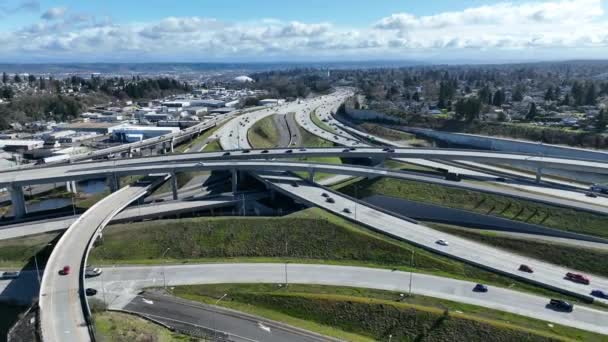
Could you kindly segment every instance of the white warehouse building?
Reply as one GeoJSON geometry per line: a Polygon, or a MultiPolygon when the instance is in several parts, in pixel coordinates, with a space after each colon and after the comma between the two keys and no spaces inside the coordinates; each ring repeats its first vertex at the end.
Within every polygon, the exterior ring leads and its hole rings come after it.
{"type": "Polygon", "coordinates": [[[115,140],[125,142],[134,142],[156,137],[172,133],[176,133],[180,131],[180,127],[166,127],[144,126],[133,126],[130,125],[126,126],[121,126],[117,127],[111,131],[112,137],[115,140]]]}

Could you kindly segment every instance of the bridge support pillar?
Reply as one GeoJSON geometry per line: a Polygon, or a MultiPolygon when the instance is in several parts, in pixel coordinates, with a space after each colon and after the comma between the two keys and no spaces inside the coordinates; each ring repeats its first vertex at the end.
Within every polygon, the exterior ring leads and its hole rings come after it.
{"type": "Polygon", "coordinates": [[[67,181],[66,184],[66,191],[71,193],[72,192],[71,185],[71,181],[67,181]]]}
{"type": "Polygon", "coordinates": [[[119,176],[113,173],[107,177],[109,186],[111,192],[115,192],[115,191],[119,190],[120,186],[120,181],[119,176]]]}
{"type": "Polygon", "coordinates": [[[164,142],[162,143],[161,154],[166,154],[167,149],[166,146],[166,142],[164,142]]]}
{"type": "Polygon", "coordinates": [[[312,168],[310,168],[308,172],[308,181],[312,183],[314,183],[315,170],[312,168]]]}
{"type": "Polygon", "coordinates": [[[132,158],[133,156],[133,152],[132,147],[129,147],[127,154],[127,158],[132,158]]]}
{"type": "Polygon", "coordinates": [[[232,172],[232,192],[235,196],[238,191],[238,172],[236,169],[232,169],[231,174],[232,172]]]}
{"type": "Polygon", "coordinates": [[[536,171],[536,183],[540,183],[541,182],[542,174],[542,168],[540,167],[538,167],[536,171]]]}
{"type": "Polygon", "coordinates": [[[173,200],[177,200],[179,199],[178,194],[178,187],[177,178],[175,173],[171,173],[171,186],[172,190],[173,200]]]}
{"type": "Polygon", "coordinates": [[[23,190],[22,186],[18,185],[11,185],[9,188],[13,213],[14,218],[22,218],[26,213],[26,208],[23,190]]]}
{"type": "Polygon", "coordinates": [[[172,137],[170,143],[170,152],[173,153],[174,153],[174,147],[175,139],[176,138],[172,137]]]}

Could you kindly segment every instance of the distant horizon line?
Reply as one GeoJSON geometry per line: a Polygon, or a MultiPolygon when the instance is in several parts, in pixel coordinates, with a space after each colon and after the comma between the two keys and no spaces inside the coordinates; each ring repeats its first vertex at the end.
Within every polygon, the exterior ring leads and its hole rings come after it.
{"type": "Polygon", "coordinates": [[[327,60],[315,61],[293,60],[261,61],[148,61],[144,62],[126,61],[59,61],[37,62],[26,62],[0,61],[0,65],[68,65],[72,64],[89,65],[99,64],[116,65],[142,65],[165,64],[181,64],[185,65],[192,64],[218,64],[222,65],[239,64],[243,65],[276,64],[337,64],[341,63],[346,64],[369,63],[416,63],[429,65],[462,64],[514,64],[537,63],[557,63],[580,62],[608,62],[608,58],[581,58],[571,59],[540,59],[530,60],[524,59],[520,60],[510,59],[492,61],[486,60],[465,59],[445,60],[435,60],[425,61],[421,59],[376,59],[354,60],[327,60]]]}

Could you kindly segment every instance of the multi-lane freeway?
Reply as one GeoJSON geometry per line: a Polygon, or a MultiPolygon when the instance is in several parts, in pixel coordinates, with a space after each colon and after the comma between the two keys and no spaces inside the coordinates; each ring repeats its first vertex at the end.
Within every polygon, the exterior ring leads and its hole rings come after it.
{"type": "MultiPolygon", "coordinates": [[[[322,208],[334,214],[366,226],[389,236],[412,243],[433,252],[459,260],[519,279],[591,300],[590,291],[595,288],[608,288],[608,279],[601,277],[593,277],[592,286],[575,283],[565,279],[565,273],[573,271],[563,267],[526,257],[513,253],[452,235],[446,234],[384,211],[348,197],[294,177],[290,179],[283,176],[277,177],[273,174],[258,174],[261,178],[265,180],[277,190],[289,196],[296,197],[299,201],[322,208]],[[517,270],[523,264],[527,265],[535,271],[531,274],[517,270]],[[441,245],[436,242],[442,239],[448,241],[448,245],[441,245]]],[[[608,301],[601,299],[595,299],[604,302],[608,301]]]]}
{"type": "MultiPolygon", "coordinates": [[[[0,185],[14,189],[26,185],[92,178],[104,176],[140,175],[208,170],[245,170],[253,172],[276,189],[303,202],[317,206],[393,237],[411,242],[428,250],[550,288],[591,300],[589,286],[572,283],[563,278],[568,269],[492,248],[488,246],[438,232],[409,220],[372,207],[297,178],[275,177],[267,171],[299,171],[333,173],[354,176],[382,176],[444,185],[499,194],[603,213],[608,213],[608,206],[603,206],[599,198],[597,204],[511,189],[485,186],[481,184],[449,181],[435,177],[354,165],[335,165],[274,160],[280,158],[292,158],[333,156],[381,159],[386,158],[402,158],[406,160],[426,158],[450,161],[494,162],[499,163],[518,162],[538,168],[558,168],[608,174],[608,164],[595,161],[478,151],[368,147],[345,130],[339,128],[334,132],[317,132],[309,115],[301,115],[321,106],[326,110],[335,109],[349,93],[339,92],[328,96],[289,103],[248,113],[226,123],[217,133],[223,148],[247,150],[210,153],[197,153],[89,163],[80,163],[0,173],[0,185]],[[296,121],[306,129],[321,135],[334,134],[329,140],[356,148],[280,149],[250,151],[246,132],[260,119],[276,113],[286,113],[296,112],[296,121]],[[517,271],[520,264],[526,264],[535,269],[534,275],[517,271]],[[435,242],[440,239],[447,239],[450,245],[442,246],[435,242]]],[[[114,193],[94,206],[71,225],[53,251],[42,281],[40,303],[41,330],[44,340],[85,340],[89,338],[86,323],[87,306],[80,298],[83,290],[81,281],[88,248],[95,235],[110,219],[131,202],[146,193],[148,187],[128,187],[114,193]],[[73,268],[69,275],[59,275],[57,271],[66,264],[73,268]],[[66,317],[60,321],[54,321],[52,317],[66,317]]],[[[577,308],[576,315],[565,316],[548,310],[539,304],[547,298],[523,298],[499,288],[488,297],[472,298],[457,290],[457,295],[418,289],[419,293],[486,306],[548,320],[598,332],[607,333],[592,322],[604,319],[601,312],[585,308],[577,308]],[[523,302],[531,303],[534,308],[525,306],[523,302]]],[[[131,286],[157,285],[157,279],[146,273],[146,278],[132,279],[140,273],[134,268],[131,274],[115,273],[120,277],[109,284],[120,284],[124,290],[123,280],[131,278],[130,286],[112,301],[113,305],[126,305],[133,295],[131,286]]],[[[321,272],[322,279],[308,280],[314,283],[337,285],[341,283],[321,272]]],[[[608,289],[608,279],[594,276],[592,288],[608,289]]],[[[255,273],[254,282],[268,281],[273,277],[266,277],[260,267],[255,273]]],[[[205,282],[218,282],[213,272],[205,272],[205,282]]],[[[344,285],[355,286],[364,282],[343,278],[344,285]]],[[[116,288],[109,288],[107,292],[116,292],[116,288]]],[[[375,276],[368,279],[378,280],[375,276]]]]}

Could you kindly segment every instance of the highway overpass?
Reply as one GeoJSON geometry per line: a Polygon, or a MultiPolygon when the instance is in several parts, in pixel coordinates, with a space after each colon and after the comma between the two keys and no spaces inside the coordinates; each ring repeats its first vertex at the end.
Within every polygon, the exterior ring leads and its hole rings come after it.
{"type": "Polygon", "coordinates": [[[127,186],[106,197],[88,210],[71,225],[56,244],[47,262],[41,284],[39,300],[39,317],[40,333],[43,341],[92,341],[92,326],[90,312],[84,291],[84,282],[86,262],[88,253],[96,238],[109,221],[119,212],[131,203],[147,193],[151,184],[138,186],[127,186]],[[69,266],[70,270],[67,275],[60,272],[65,266],[69,266]]]}

